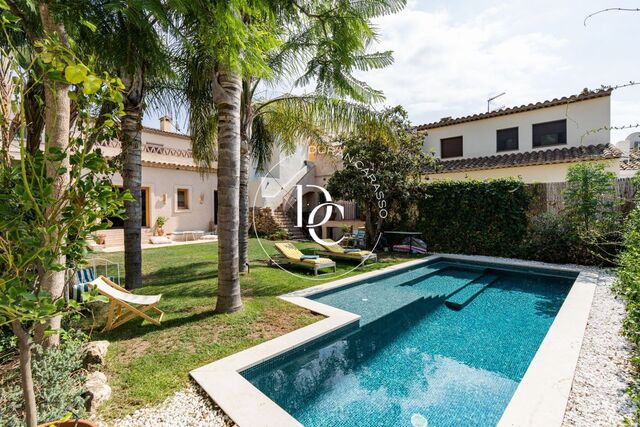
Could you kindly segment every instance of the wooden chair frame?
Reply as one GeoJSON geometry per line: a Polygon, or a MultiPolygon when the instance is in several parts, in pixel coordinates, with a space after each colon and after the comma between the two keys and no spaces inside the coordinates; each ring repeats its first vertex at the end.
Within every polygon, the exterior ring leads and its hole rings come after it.
{"type": "MultiPolygon", "coordinates": [[[[159,326],[165,313],[157,307],[159,301],[152,304],[137,306],[131,304],[113,297],[102,291],[98,287],[98,292],[109,298],[110,302],[108,310],[107,319],[103,332],[112,330],[137,317],[143,318],[151,323],[159,326]],[[160,315],[156,320],[144,312],[151,310],[160,315]]],[[[104,276],[99,276],[103,281],[116,290],[130,294],[131,292],[113,282],[104,276]]]]}

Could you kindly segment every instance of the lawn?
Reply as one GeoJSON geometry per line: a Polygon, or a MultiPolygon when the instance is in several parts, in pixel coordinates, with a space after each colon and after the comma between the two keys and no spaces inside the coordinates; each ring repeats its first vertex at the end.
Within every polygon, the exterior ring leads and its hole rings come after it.
{"type": "MultiPolygon", "coordinates": [[[[121,417],[143,406],[157,403],[188,384],[190,370],[317,321],[320,317],[308,311],[278,299],[279,295],[335,279],[335,275],[329,274],[321,281],[303,280],[279,269],[265,265],[267,257],[255,238],[250,241],[251,273],[241,277],[241,283],[244,307],[240,312],[224,315],[214,314],[217,279],[217,243],[210,243],[148,249],[143,252],[143,269],[144,287],[136,293],[163,295],[159,306],[166,314],[160,327],[134,320],[109,333],[96,332],[104,325],[105,303],[94,311],[98,328],[92,334],[92,340],[106,339],[111,342],[107,360],[106,372],[113,391],[112,398],[102,406],[101,415],[108,419],[121,417]]],[[[352,275],[384,267],[407,260],[407,255],[382,255],[379,262],[358,268],[352,275]]],[[[338,262],[338,273],[344,273],[353,268],[353,264],[338,262]]],[[[123,253],[114,253],[106,257],[123,265],[123,253]]],[[[315,245],[311,243],[296,243],[302,250],[309,253],[315,245]]],[[[276,253],[271,242],[262,241],[266,250],[276,253]]],[[[298,273],[312,277],[308,272],[297,270],[298,273]]],[[[88,317],[85,323],[92,323],[88,317]]]]}

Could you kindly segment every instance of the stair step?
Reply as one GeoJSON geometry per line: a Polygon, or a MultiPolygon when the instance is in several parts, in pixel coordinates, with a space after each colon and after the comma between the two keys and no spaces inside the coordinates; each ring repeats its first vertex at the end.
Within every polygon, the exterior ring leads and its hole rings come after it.
{"type": "Polygon", "coordinates": [[[446,300],[445,303],[448,307],[454,310],[460,310],[470,303],[470,302],[500,277],[498,275],[489,273],[483,275],[477,279],[472,281],[464,287],[455,293],[446,300]]]}

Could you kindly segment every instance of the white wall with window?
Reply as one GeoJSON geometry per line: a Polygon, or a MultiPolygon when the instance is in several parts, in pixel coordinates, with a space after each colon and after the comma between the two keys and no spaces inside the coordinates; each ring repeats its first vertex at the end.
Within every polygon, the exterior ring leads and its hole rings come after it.
{"type": "Polygon", "coordinates": [[[517,152],[522,152],[574,146],[610,143],[610,131],[604,128],[610,126],[610,96],[598,98],[511,114],[433,128],[426,130],[424,149],[426,153],[433,152],[437,158],[450,159],[481,157],[517,152]]]}

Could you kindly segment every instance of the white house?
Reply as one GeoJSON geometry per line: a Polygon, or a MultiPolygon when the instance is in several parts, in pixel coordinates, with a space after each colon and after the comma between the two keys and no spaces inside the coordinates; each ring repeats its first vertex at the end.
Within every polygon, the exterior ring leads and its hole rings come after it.
{"type": "Polygon", "coordinates": [[[567,169],[571,163],[584,160],[606,162],[608,168],[619,173],[623,152],[610,143],[611,89],[590,91],[585,89],[582,94],[457,118],[444,118],[439,121],[419,126],[418,130],[425,133],[424,150],[436,157],[436,164],[424,170],[429,179],[481,179],[512,176],[520,177],[526,182],[560,182],[565,180],[567,169]]]}

